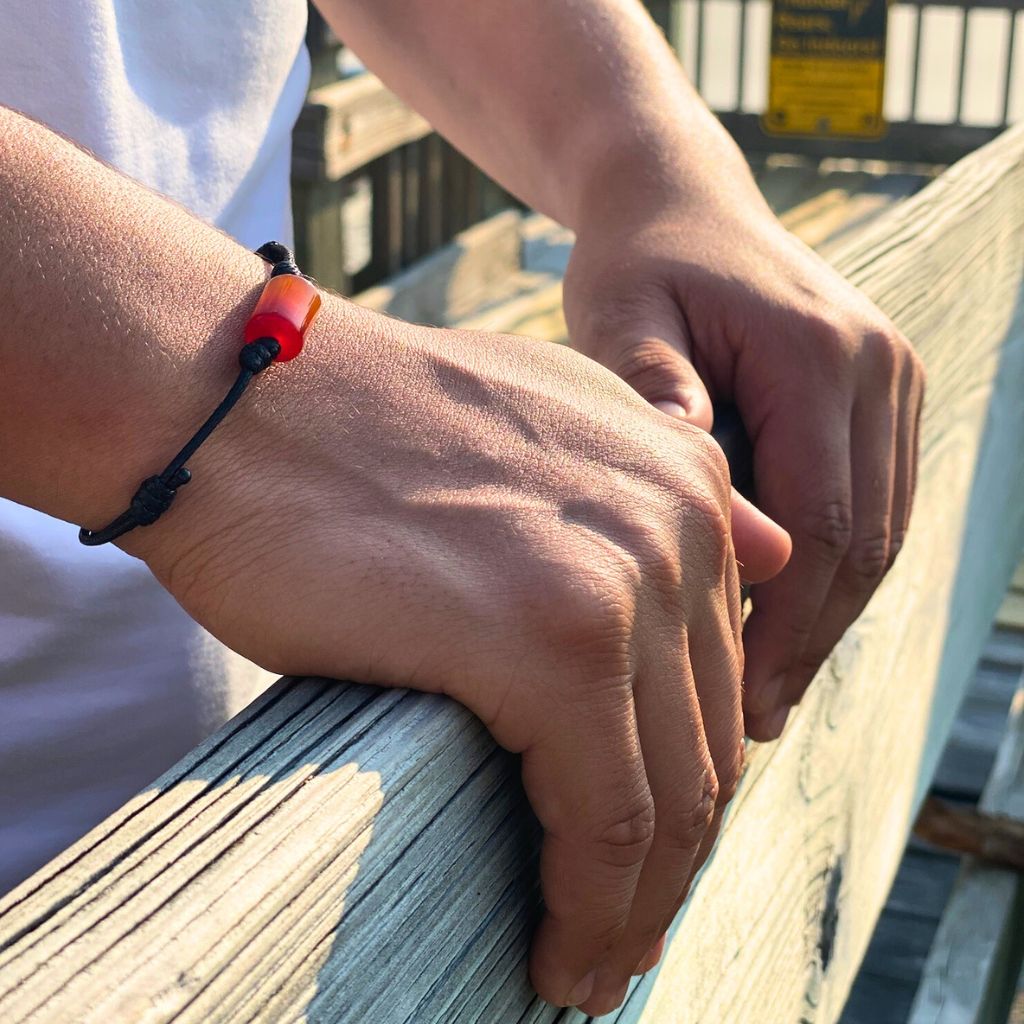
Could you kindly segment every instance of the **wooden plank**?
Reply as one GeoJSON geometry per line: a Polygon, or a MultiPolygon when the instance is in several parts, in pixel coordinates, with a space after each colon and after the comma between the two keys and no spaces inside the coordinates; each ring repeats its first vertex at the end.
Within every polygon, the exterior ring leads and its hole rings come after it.
{"type": "Polygon", "coordinates": [[[346,181],[297,183],[292,191],[297,253],[303,267],[322,284],[343,294],[351,293],[351,278],[346,272],[346,238],[344,210],[349,190],[346,181]]]}
{"type": "Polygon", "coordinates": [[[962,854],[968,854],[990,866],[1007,868],[1019,872],[1024,872],[1024,823],[1002,815],[987,814],[973,807],[928,797],[922,807],[915,824],[915,835],[934,847],[962,854]]]}
{"type": "Polygon", "coordinates": [[[1014,591],[1020,592],[1024,592],[1024,560],[1018,566],[1015,572],[1012,580],[1011,587],[1014,591]]]}
{"type": "Polygon", "coordinates": [[[474,170],[462,153],[445,141],[443,152],[442,223],[444,239],[450,239],[470,225],[469,208],[471,174],[474,170]]]}
{"type": "Polygon", "coordinates": [[[439,136],[431,134],[417,144],[421,150],[421,194],[419,204],[421,215],[419,219],[419,239],[420,253],[424,255],[435,252],[443,243],[442,207],[443,167],[443,143],[439,136]]]}
{"type": "Polygon", "coordinates": [[[1019,667],[1024,659],[1024,636],[1014,631],[1005,630],[1000,628],[996,630],[986,647],[984,653],[985,660],[994,665],[1007,665],[1019,667]]]}
{"type": "Polygon", "coordinates": [[[887,899],[887,909],[904,916],[914,916],[937,923],[940,919],[959,868],[959,859],[946,853],[921,850],[907,850],[887,899]]]}
{"type": "Polygon", "coordinates": [[[885,977],[895,981],[909,982],[908,987],[912,996],[928,956],[937,922],[914,914],[904,914],[893,912],[879,920],[879,925],[888,924],[877,929],[867,953],[862,963],[862,969],[877,977],[885,977]]]}
{"type": "MultiPolygon", "coordinates": [[[[471,715],[441,698],[307,680],[280,684],[134,801],[0,902],[0,1019],[10,1023],[72,1018],[84,1022],[364,1021],[578,1023],[583,1016],[539,1004],[529,988],[524,961],[537,910],[535,825],[525,809],[514,760],[497,751],[471,715]]],[[[918,800],[918,775],[930,773],[1024,541],[1024,317],[1019,300],[1024,269],[1024,131],[1021,127],[976,154],[849,241],[837,265],[890,313],[917,346],[930,372],[931,399],[924,417],[917,514],[899,563],[825,666],[780,742],[756,750],[714,856],[677,925],[662,965],[635,985],[617,1021],[655,1024],[798,1021],[828,1024],[837,1018],[894,874],[918,800]]]]}
{"type": "Polygon", "coordinates": [[[506,297],[520,266],[520,215],[515,211],[505,211],[460,233],[451,243],[383,284],[369,289],[356,296],[356,301],[365,306],[413,322],[440,325],[451,325],[482,305],[506,297]]]}
{"type": "Polygon", "coordinates": [[[977,803],[989,778],[1005,728],[1006,719],[1024,663],[1001,665],[983,662],[978,668],[971,690],[962,704],[933,777],[932,792],[942,797],[977,803]]]}
{"type": "Polygon", "coordinates": [[[426,136],[431,130],[426,120],[402,102],[374,76],[367,73],[323,86],[310,92],[293,131],[292,178],[301,181],[333,181],[357,170],[393,150],[426,136]]]}
{"type": "Polygon", "coordinates": [[[1018,977],[1014,999],[1011,1008],[1006,1024],[1024,1024],[1024,968],[1023,966],[1021,972],[1018,977]]]}
{"type": "MultiPolygon", "coordinates": [[[[925,845],[915,834],[911,839],[842,1015],[839,1024],[877,1024],[880,1020],[906,1024],[921,979],[925,958],[921,957],[921,971],[896,980],[889,969],[883,951],[905,941],[904,930],[908,917],[929,922],[931,931],[924,951],[927,955],[960,871],[961,857],[925,845]]],[[[960,760],[969,738],[980,750],[980,778],[957,781],[972,806],[977,805],[994,763],[996,752],[1005,733],[1008,711],[1024,668],[1024,659],[1014,669],[981,661],[975,670],[970,687],[941,760],[932,789],[934,794],[945,769],[948,777],[951,748],[957,746],[961,751],[954,760],[960,760]],[[996,713],[983,729],[975,711],[978,705],[991,705],[996,713]],[[970,729],[961,728],[966,720],[970,729]]],[[[910,937],[915,942],[922,936],[919,931],[910,937]]]]}
{"type": "MultiPolygon", "coordinates": [[[[928,958],[910,1019],[910,1024],[1002,1024],[1006,1020],[1024,953],[1024,885],[1019,871],[998,868],[971,858],[965,860],[928,958]]],[[[978,808],[986,814],[1024,828],[1024,679],[1010,710],[1008,727],[978,808]]]]}
{"type": "Polygon", "coordinates": [[[965,867],[955,889],[924,971],[922,985],[917,994],[908,1024],[954,1024],[1004,1024],[1013,994],[1013,981],[1020,967],[1020,939],[1024,908],[1018,876],[1011,872],[993,869],[965,867]]]}
{"type": "Polygon", "coordinates": [[[368,170],[372,184],[372,217],[371,221],[372,255],[370,263],[355,279],[355,288],[364,288],[398,272],[402,268],[403,234],[404,229],[403,204],[404,196],[402,151],[396,149],[375,161],[368,170]]]}
{"type": "Polygon", "coordinates": [[[1024,632],[1024,592],[1012,589],[1006,596],[997,614],[997,622],[1005,628],[1024,632]]]}
{"type": "Polygon", "coordinates": [[[846,1006],[841,1024],[906,1024],[913,998],[913,990],[907,991],[901,982],[888,977],[865,974],[860,978],[846,1006]]]}

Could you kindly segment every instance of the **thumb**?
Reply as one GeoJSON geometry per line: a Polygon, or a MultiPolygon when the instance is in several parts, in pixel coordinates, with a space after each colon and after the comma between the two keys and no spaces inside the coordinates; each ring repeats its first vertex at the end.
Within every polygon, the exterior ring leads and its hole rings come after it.
{"type": "Polygon", "coordinates": [[[788,562],[793,549],[790,534],[734,489],[732,496],[732,508],[731,519],[733,543],[741,579],[747,583],[761,583],[777,575],[788,562]]]}
{"type": "Polygon", "coordinates": [[[676,326],[672,331],[647,330],[620,348],[614,371],[649,402],[667,414],[680,418],[707,431],[711,430],[713,417],[711,400],[705,387],[693,365],[679,346],[664,339],[678,334],[680,330],[676,326]]]}
{"type": "MultiPolygon", "coordinates": [[[[653,405],[667,414],[680,418],[710,433],[713,422],[713,408],[708,392],[686,353],[689,347],[684,338],[679,339],[686,349],[663,339],[680,335],[678,325],[669,330],[661,330],[653,323],[620,348],[614,371],[653,405]]],[[[734,489],[732,493],[732,536],[741,578],[748,583],[762,582],[779,574],[791,556],[792,544],[789,533],[734,489]]]]}

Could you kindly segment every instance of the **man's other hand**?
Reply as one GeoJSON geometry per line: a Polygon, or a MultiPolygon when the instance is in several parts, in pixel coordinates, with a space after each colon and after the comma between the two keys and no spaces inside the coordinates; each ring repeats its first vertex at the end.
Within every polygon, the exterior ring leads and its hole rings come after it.
{"type": "Polygon", "coordinates": [[[753,588],[753,611],[745,627],[746,669],[744,703],[746,730],[756,740],[774,739],[825,658],[863,608],[898,554],[907,529],[913,499],[924,372],[915,351],[878,309],[776,221],[750,183],[748,195],[733,196],[748,176],[722,173],[722,196],[683,197],[640,186],[603,194],[604,203],[582,225],[565,284],[566,313],[574,345],[612,369],[668,416],[711,429],[712,400],[735,403],[753,444],[756,494],[759,507],[793,536],[793,557],[783,573],[753,588]]]}

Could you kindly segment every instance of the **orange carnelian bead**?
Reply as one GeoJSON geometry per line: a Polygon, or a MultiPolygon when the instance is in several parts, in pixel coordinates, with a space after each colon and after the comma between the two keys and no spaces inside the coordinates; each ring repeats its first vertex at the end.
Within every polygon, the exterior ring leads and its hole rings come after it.
{"type": "Polygon", "coordinates": [[[290,274],[282,274],[271,278],[265,286],[254,311],[245,328],[243,340],[247,343],[266,337],[275,339],[281,346],[277,361],[286,361],[294,358],[301,352],[305,333],[317,314],[321,304],[321,296],[315,285],[305,278],[290,274]]]}

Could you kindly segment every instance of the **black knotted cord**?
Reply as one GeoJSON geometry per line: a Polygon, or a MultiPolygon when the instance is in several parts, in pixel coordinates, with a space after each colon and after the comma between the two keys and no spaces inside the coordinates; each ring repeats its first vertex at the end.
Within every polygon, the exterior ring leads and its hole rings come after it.
{"type": "MultiPolygon", "coordinates": [[[[154,524],[170,507],[179,489],[190,482],[192,475],[185,465],[238,402],[255,376],[270,366],[281,350],[277,339],[267,337],[257,339],[244,345],[239,353],[240,372],[225,397],[202,425],[160,474],[148,478],[142,482],[125,511],[103,528],[95,531],[82,528],[79,532],[79,541],[85,546],[99,546],[110,542],[138,527],[154,524]]],[[[271,277],[287,274],[301,276],[291,250],[282,243],[271,241],[257,249],[256,253],[273,266],[271,277]]]]}

